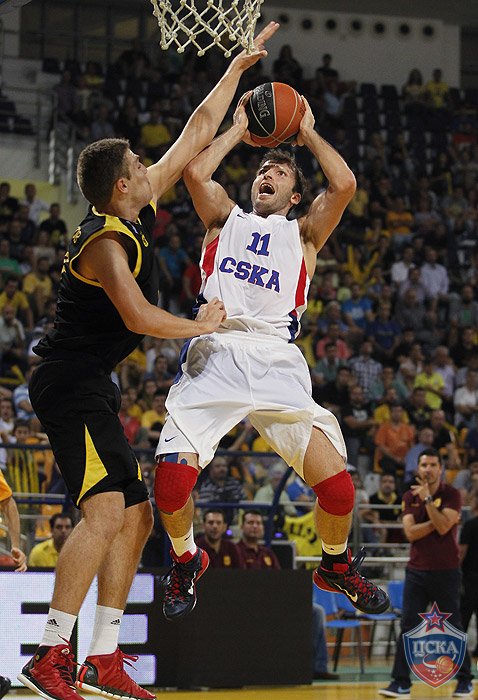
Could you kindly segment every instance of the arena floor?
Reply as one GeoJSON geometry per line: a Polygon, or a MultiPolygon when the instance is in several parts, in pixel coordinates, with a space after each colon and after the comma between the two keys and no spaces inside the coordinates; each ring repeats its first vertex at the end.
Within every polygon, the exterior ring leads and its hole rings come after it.
{"type": "MultiPolygon", "coordinates": [[[[387,683],[376,681],[374,682],[352,682],[316,683],[311,686],[268,687],[245,688],[230,690],[223,689],[190,691],[162,690],[156,694],[158,698],[166,698],[170,696],[176,700],[196,700],[207,695],[208,700],[373,700],[379,699],[378,690],[387,683]]],[[[451,698],[456,683],[452,681],[443,687],[436,689],[430,688],[423,683],[414,684],[412,692],[412,700],[437,700],[437,698],[451,698]]],[[[37,699],[38,695],[23,692],[21,689],[11,690],[8,696],[17,700],[32,700],[37,699]]],[[[475,683],[475,697],[478,698],[478,689],[475,683]]],[[[85,695],[85,698],[93,698],[99,696],[85,695]]]]}

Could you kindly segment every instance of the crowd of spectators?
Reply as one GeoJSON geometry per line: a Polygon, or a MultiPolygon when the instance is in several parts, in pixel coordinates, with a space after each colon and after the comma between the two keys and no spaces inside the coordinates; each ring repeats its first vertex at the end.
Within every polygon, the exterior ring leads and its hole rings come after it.
{"type": "MultiPolygon", "coordinates": [[[[328,54],[310,80],[288,46],[284,46],[267,75],[261,62],[245,74],[240,93],[270,79],[291,83],[309,99],[320,131],[355,169],[358,190],[336,231],[319,254],[299,343],[309,365],[314,399],[338,415],[348,448],[349,462],[364,482],[369,473],[392,475],[398,493],[410,481],[420,446],[434,445],[443,454],[448,482],[461,479],[478,455],[478,169],[477,114],[444,83],[439,69],[427,83],[417,69],[410,74],[397,104],[402,120],[396,130],[365,132],[358,152],[352,145],[356,122],[347,123],[350,99],[360,102],[360,86],[341,80],[328,54]]],[[[31,349],[53,323],[56,293],[69,234],[58,204],[39,200],[34,184],[27,184],[23,200],[11,196],[9,182],[0,183],[0,428],[3,444],[20,441],[18,430],[25,430],[25,442],[46,442],[28,401],[27,382],[32,367],[40,360],[31,349]]],[[[76,123],[79,140],[85,142],[108,136],[125,136],[146,165],[159,158],[176,138],[186,120],[223,71],[223,57],[214,51],[199,59],[192,54],[165,54],[154,65],[143,50],[135,46],[106,69],[91,62],[84,67],[69,65],[56,88],[58,116],[76,123]]],[[[120,418],[147,476],[152,472],[152,453],[165,418],[165,397],[176,373],[181,342],[148,338],[114,372],[122,397],[120,418]]],[[[201,283],[199,261],[204,233],[183,183],[176,184],[159,202],[154,238],[161,275],[161,305],[175,313],[189,314],[201,283]]],[[[267,469],[272,460],[252,454],[271,450],[246,420],[223,439],[219,447],[235,451],[235,457],[225,458],[199,480],[198,499],[222,501],[272,498],[284,468],[267,469]],[[234,481],[219,488],[217,476],[234,481]]],[[[7,470],[17,487],[29,491],[61,491],[61,479],[47,449],[34,454],[33,461],[12,459],[9,448],[0,453],[0,467],[7,470]]],[[[236,202],[248,208],[250,184],[262,153],[240,144],[215,174],[236,202]]],[[[305,149],[296,148],[296,156],[310,184],[303,203],[308,204],[325,183],[317,162],[305,149]]],[[[288,513],[300,516],[310,508],[311,495],[295,480],[287,486],[290,500],[310,502],[288,513]]]]}

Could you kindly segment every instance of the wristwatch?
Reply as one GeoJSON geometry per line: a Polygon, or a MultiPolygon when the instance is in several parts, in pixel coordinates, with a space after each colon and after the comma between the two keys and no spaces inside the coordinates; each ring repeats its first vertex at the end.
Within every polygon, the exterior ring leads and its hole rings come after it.
{"type": "Polygon", "coordinates": [[[433,497],[432,495],[428,495],[424,500],[424,504],[427,505],[431,504],[433,501],[433,497]]]}

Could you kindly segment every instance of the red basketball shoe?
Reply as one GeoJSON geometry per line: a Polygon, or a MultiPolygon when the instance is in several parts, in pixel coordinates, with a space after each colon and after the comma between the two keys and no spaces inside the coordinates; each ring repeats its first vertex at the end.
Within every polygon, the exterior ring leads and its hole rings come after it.
{"type": "Polygon", "coordinates": [[[80,667],[76,682],[77,687],[86,691],[108,697],[112,697],[123,700],[155,700],[156,696],[142,688],[124,671],[124,663],[133,666],[128,660],[136,661],[138,656],[124,654],[118,647],[115,652],[109,654],[88,656],[80,667]]]}
{"type": "Polygon", "coordinates": [[[365,549],[361,548],[358,555],[352,560],[350,548],[347,553],[349,563],[335,563],[332,570],[325,569],[322,565],[314,572],[313,577],[314,583],[322,590],[337,592],[345,594],[355,608],[364,613],[384,613],[388,608],[390,604],[388,594],[359,573],[358,568],[365,557],[365,549]]]}
{"type": "Polygon", "coordinates": [[[25,686],[48,700],[82,700],[81,696],[77,693],[74,686],[76,665],[70,644],[61,644],[52,647],[46,646],[40,646],[30,661],[23,667],[22,671],[17,677],[25,686]]]}

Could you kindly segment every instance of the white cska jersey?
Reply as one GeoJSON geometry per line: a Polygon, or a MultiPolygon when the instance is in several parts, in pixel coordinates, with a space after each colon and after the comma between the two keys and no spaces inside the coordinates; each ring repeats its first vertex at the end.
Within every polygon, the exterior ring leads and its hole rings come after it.
{"type": "Polygon", "coordinates": [[[283,215],[270,215],[266,218],[250,213],[245,213],[237,204],[232,210],[218,237],[203,249],[200,265],[202,278],[201,290],[198,300],[199,304],[217,297],[225,303],[227,318],[218,331],[239,330],[278,336],[290,342],[296,338],[300,329],[299,319],[306,307],[309,284],[297,220],[288,221],[283,215]]]}

